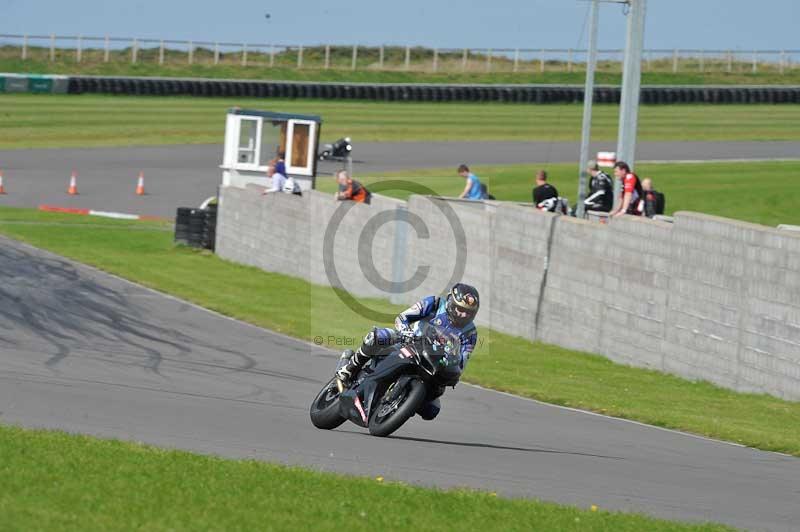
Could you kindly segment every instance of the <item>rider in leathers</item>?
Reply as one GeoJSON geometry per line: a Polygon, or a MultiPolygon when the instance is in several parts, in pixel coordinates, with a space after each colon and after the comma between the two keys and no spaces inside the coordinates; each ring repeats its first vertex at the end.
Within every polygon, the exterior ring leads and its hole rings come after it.
{"type": "MultiPolygon", "coordinates": [[[[477,342],[477,330],[473,322],[479,308],[479,296],[477,290],[469,285],[459,283],[454,285],[446,297],[430,296],[424,298],[397,316],[394,329],[388,328],[375,328],[366,335],[360,348],[354,353],[348,349],[341,357],[349,361],[337,371],[336,376],[345,386],[364,366],[368,361],[386,346],[401,342],[413,336],[416,324],[422,321],[426,321],[451,332],[459,337],[461,345],[461,372],[464,368],[477,342]]],[[[441,409],[439,398],[444,392],[444,386],[435,392],[433,399],[421,407],[418,412],[424,420],[433,420],[441,409]]]]}

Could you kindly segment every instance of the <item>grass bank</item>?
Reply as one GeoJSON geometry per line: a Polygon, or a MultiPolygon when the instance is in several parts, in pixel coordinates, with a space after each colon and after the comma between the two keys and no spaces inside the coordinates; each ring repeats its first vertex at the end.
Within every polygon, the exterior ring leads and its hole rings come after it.
{"type": "MultiPolygon", "coordinates": [[[[666,214],[687,210],[769,225],[788,224],[800,225],[800,162],[779,162],[682,164],[678,163],[652,164],[639,163],[635,169],[640,177],[652,177],[655,187],[666,194],[666,214]]],[[[577,195],[577,164],[542,164],[530,165],[477,166],[472,168],[498,200],[526,202],[530,203],[536,169],[545,168],[552,184],[573,203],[577,195]]],[[[411,190],[415,183],[420,183],[444,196],[456,196],[463,190],[464,182],[453,168],[414,170],[369,176],[356,176],[367,185],[386,179],[401,179],[409,181],[411,190]]],[[[333,192],[335,185],[332,178],[318,178],[318,186],[321,190],[333,192]]],[[[407,199],[409,191],[386,191],[387,195],[407,199]]]]}
{"type": "MultiPolygon", "coordinates": [[[[583,106],[570,104],[534,105],[492,103],[418,103],[229,98],[151,97],[97,95],[34,95],[0,94],[0,149],[145,145],[204,143],[222,144],[226,109],[233,106],[252,107],[276,111],[322,115],[322,139],[334,139],[346,135],[352,137],[355,143],[369,141],[579,141],[583,106]]],[[[640,107],[638,137],[640,141],[744,140],[759,141],[800,140],[800,106],[786,105],[656,105],[640,107]]],[[[593,111],[592,140],[615,140],[617,135],[618,105],[596,105],[593,111]]]]}
{"type": "MultiPolygon", "coordinates": [[[[25,209],[0,208],[0,233],[16,238],[240,319],[310,341],[316,336],[358,338],[374,323],[345,307],[333,290],[294,278],[224,261],[212,254],[173,246],[171,234],[158,222],[95,221],[85,217],[46,213],[25,209]]],[[[603,357],[569,350],[481,329],[481,341],[464,376],[466,381],[555,404],[566,405],[745,444],[754,447],[800,455],[800,403],[785,401],[767,395],[741,394],[702,382],[692,382],[662,373],[615,364],[603,357]]],[[[367,302],[370,307],[385,312],[398,312],[402,308],[375,300],[367,302]]]]}
{"type": "MultiPolygon", "coordinates": [[[[223,54],[218,65],[213,65],[213,52],[195,52],[194,63],[190,65],[186,53],[167,53],[165,65],[158,65],[157,51],[140,55],[139,62],[132,64],[129,55],[118,55],[108,63],[102,61],[102,52],[85,51],[81,64],[74,61],[74,51],[57,51],[57,62],[51,63],[47,58],[49,50],[29,50],[29,59],[21,61],[19,50],[0,49],[0,72],[114,76],[191,77],[229,79],[386,83],[497,84],[563,84],[584,85],[585,72],[577,69],[570,73],[565,62],[548,61],[542,73],[538,61],[523,64],[519,72],[513,73],[513,62],[493,60],[493,71],[486,72],[485,57],[471,59],[471,68],[463,73],[460,54],[457,61],[440,61],[440,72],[432,73],[432,56],[425,61],[411,61],[409,72],[404,69],[403,50],[395,57],[387,57],[387,63],[395,62],[389,69],[378,70],[377,49],[371,61],[360,50],[358,70],[352,71],[351,49],[347,48],[332,56],[331,69],[324,69],[324,50],[304,49],[305,68],[297,69],[297,53],[275,57],[274,66],[268,67],[269,57],[249,54],[250,66],[241,66],[241,54],[223,54]]],[[[789,69],[782,74],[764,64],[760,72],[752,73],[750,64],[737,63],[733,72],[725,72],[725,65],[716,65],[716,72],[707,66],[703,73],[695,59],[690,65],[684,59],[682,72],[672,73],[671,61],[659,64],[659,71],[642,72],[642,83],[646,85],[800,85],[800,69],[789,69]]],[[[596,84],[621,85],[620,63],[600,63],[596,76],[596,84]]]]}
{"type": "Polygon", "coordinates": [[[470,529],[495,530],[723,531],[731,528],[712,524],[692,525],[654,519],[640,515],[570,507],[529,500],[499,499],[495,494],[461,490],[441,491],[412,487],[401,483],[329,474],[247,460],[240,461],[49,431],[36,431],[0,426],[0,472],[4,480],[0,488],[0,511],[4,529],[19,530],[309,530],[462,530],[465,522],[470,529]]]}

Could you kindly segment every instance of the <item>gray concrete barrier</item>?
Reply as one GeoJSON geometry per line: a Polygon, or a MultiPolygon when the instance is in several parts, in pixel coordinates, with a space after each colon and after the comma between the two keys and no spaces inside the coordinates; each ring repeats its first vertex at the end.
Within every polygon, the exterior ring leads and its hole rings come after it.
{"type": "Polygon", "coordinates": [[[338,203],[329,195],[311,190],[302,197],[280,194],[261,196],[259,189],[222,188],[217,231],[217,253],[223,258],[345,289],[357,297],[390,297],[396,302],[409,304],[421,296],[444,291],[456,271],[458,279],[477,285],[483,298],[478,324],[501,332],[603,355],[620,363],[660,370],[692,379],[703,379],[734,390],[765,393],[800,401],[800,234],[694,213],[676,212],[671,223],[626,216],[603,224],[545,213],[523,205],[490,201],[471,202],[413,195],[407,203],[374,194],[372,205],[338,203]],[[421,283],[404,283],[401,293],[391,293],[389,282],[407,281],[422,270],[421,283]],[[341,218],[335,232],[330,227],[337,216],[341,218]],[[337,274],[333,280],[330,273],[332,264],[337,274]]]}

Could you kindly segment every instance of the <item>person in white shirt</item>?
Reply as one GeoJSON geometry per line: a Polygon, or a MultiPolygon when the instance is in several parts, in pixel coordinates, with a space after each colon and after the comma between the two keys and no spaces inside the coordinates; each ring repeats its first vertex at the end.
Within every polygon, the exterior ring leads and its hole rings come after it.
{"type": "Polygon", "coordinates": [[[267,169],[266,176],[272,180],[272,184],[270,188],[265,190],[263,193],[263,195],[276,192],[282,192],[284,188],[286,182],[286,178],[283,174],[278,172],[274,164],[270,164],[267,169]]]}

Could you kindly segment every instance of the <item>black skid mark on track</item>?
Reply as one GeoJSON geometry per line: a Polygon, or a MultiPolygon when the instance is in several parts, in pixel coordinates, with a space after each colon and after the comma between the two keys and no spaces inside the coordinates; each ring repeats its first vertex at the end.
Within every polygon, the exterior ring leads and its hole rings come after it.
{"type": "Polygon", "coordinates": [[[146,358],[141,365],[147,370],[160,375],[159,368],[167,350],[179,356],[189,355],[194,347],[201,347],[239,359],[239,363],[226,367],[229,372],[247,371],[255,367],[256,362],[251,356],[226,347],[200,341],[173,328],[163,326],[142,307],[138,306],[124,293],[101,285],[86,277],[68,261],[41,255],[9,246],[1,246],[0,251],[0,323],[5,329],[22,329],[52,345],[55,351],[44,364],[53,371],[75,349],[89,347],[99,339],[110,343],[132,347],[134,352],[143,352],[146,358]]]}

